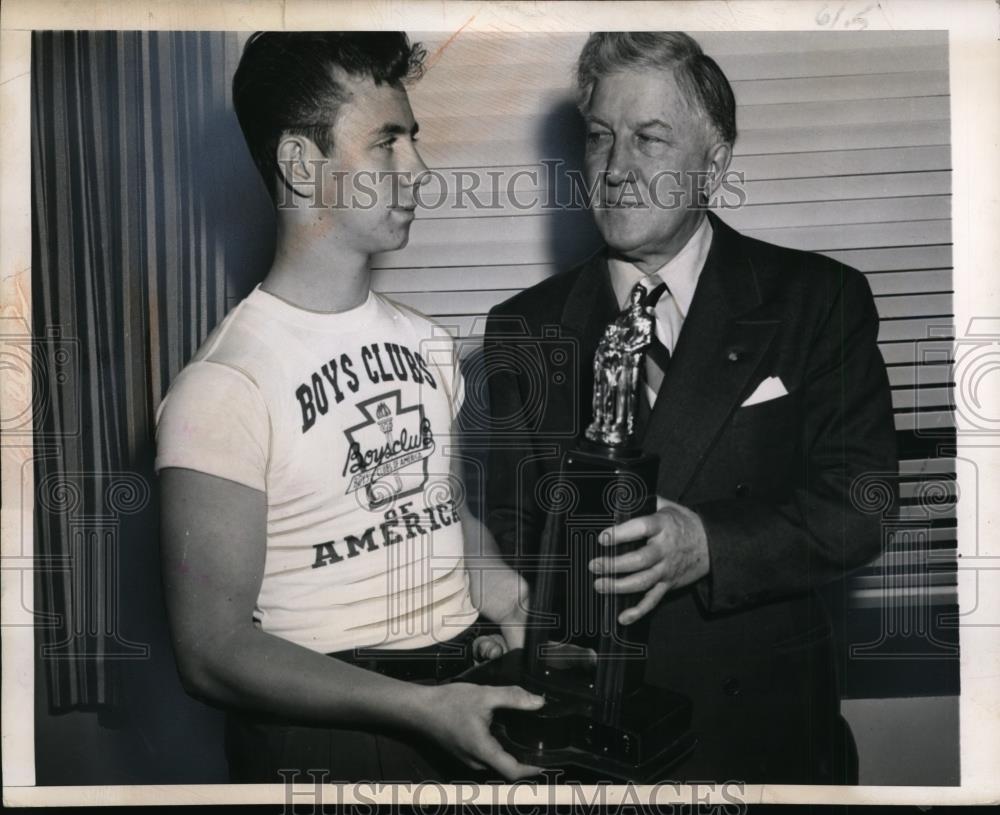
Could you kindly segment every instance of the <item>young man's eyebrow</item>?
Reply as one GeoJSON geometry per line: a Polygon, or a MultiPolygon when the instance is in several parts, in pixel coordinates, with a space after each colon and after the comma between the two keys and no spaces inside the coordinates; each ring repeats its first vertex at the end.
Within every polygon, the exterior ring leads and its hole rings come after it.
{"type": "Polygon", "coordinates": [[[411,138],[417,134],[419,130],[419,124],[415,122],[409,130],[402,125],[397,123],[385,123],[373,133],[376,138],[392,136],[402,136],[409,135],[411,138]]]}

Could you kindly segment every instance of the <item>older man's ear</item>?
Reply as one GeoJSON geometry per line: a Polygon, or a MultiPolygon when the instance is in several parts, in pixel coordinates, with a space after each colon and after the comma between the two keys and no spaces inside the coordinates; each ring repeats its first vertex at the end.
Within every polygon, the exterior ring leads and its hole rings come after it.
{"type": "Polygon", "coordinates": [[[732,158],[732,145],[725,142],[716,142],[709,148],[706,163],[708,167],[701,193],[703,203],[707,204],[714,196],[726,175],[732,158]]]}

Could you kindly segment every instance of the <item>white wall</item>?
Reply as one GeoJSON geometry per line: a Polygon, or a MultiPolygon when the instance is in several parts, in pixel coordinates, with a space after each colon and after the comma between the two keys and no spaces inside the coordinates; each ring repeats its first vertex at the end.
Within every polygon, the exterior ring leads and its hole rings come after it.
{"type": "Polygon", "coordinates": [[[957,696],[884,699],[852,699],[842,701],[842,713],[850,724],[858,747],[860,768],[859,784],[932,786],[958,784],[960,778],[959,755],[959,701],[957,696]]]}

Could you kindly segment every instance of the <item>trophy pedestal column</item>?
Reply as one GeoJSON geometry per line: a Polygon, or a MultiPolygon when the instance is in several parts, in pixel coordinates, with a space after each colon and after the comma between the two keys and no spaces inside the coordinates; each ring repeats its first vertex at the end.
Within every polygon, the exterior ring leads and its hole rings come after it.
{"type": "MultiPolygon", "coordinates": [[[[520,685],[547,698],[547,705],[536,713],[496,710],[493,727],[502,744],[521,761],[543,767],[558,767],[588,777],[576,780],[657,781],[694,747],[690,701],[679,694],[645,684],[644,676],[649,625],[648,616],[628,626],[619,625],[618,614],[639,602],[640,595],[598,594],[589,564],[597,556],[622,554],[645,545],[643,541],[604,547],[599,542],[600,533],[631,518],[655,513],[659,459],[632,445],[637,408],[645,397],[639,387],[643,355],[654,340],[655,311],[641,282],[632,288],[628,305],[605,330],[594,355],[593,419],[575,449],[564,454],[560,472],[545,475],[534,486],[539,508],[548,513],[541,539],[541,565],[534,589],[524,652],[514,652],[466,672],[464,680],[481,684],[520,685]]],[[[652,647],[669,648],[669,642],[656,642],[652,647]]]]}
{"type": "Polygon", "coordinates": [[[593,558],[641,547],[643,542],[605,547],[598,542],[601,531],[629,519],[655,512],[658,459],[634,449],[620,449],[581,440],[577,448],[564,455],[560,472],[538,483],[549,512],[541,543],[542,563],[535,587],[524,648],[468,671],[461,679],[479,684],[518,685],[546,697],[547,705],[537,712],[495,711],[494,732],[506,749],[524,763],[563,770],[580,781],[605,779],[648,783],[665,778],[664,773],[694,748],[690,699],[644,682],[649,617],[625,627],[618,623],[618,614],[638,602],[640,595],[599,594],[594,588],[595,576],[588,567],[593,558]]]}

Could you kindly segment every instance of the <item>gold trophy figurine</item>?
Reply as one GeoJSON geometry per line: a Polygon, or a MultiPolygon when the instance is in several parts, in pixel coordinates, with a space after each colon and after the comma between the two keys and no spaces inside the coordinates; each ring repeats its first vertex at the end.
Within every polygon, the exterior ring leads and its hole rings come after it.
{"type": "Polygon", "coordinates": [[[608,325],[595,353],[594,367],[593,421],[585,432],[586,438],[595,443],[613,447],[620,447],[628,443],[634,432],[639,376],[643,353],[652,340],[654,322],[653,309],[645,305],[646,294],[642,284],[637,284],[631,292],[629,305],[614,322],[608,325]]]}

